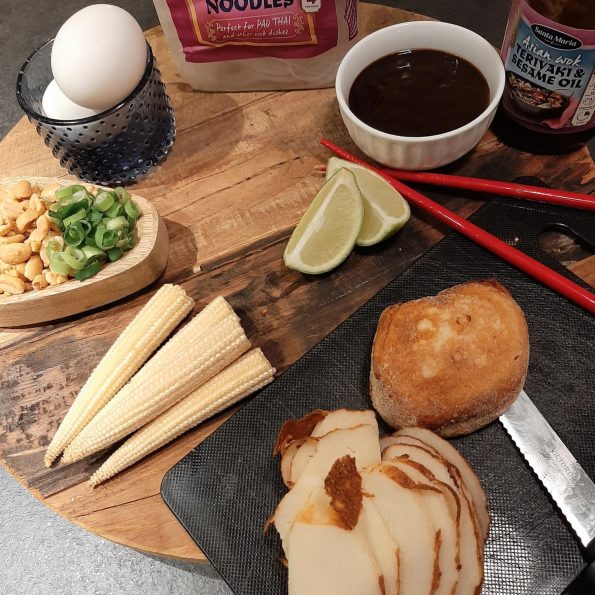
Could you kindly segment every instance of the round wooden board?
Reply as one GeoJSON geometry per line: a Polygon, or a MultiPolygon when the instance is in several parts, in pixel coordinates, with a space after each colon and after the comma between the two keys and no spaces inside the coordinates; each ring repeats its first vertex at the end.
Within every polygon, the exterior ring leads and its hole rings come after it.
{"type": "MultiPolygon", "coordinates": [[[[358,250],[333,274],[313,279],[285,269],[282,260],[283,245],[300,215],[321,186],[321,176],[313,169],[329,157],[318,141],[323,135],[357,153],[343,126],[332,89],[284,93],[280,92],[219,94],[194,92],[178,77],[160,28],[147,32],[176,113],[178,136],[168,159],[133,189],[152,202],[167,226],[170,241],[169,258],[163,277],[151,288],[106,307],[50,325],[0,331],[0,463],[45,504],[73,522],[101,536],[148,553],[202,562],[205,558],[161,500],[159,489],[163,474],[226,419],[229,412],[198,427],[100,487],[91,490],[85,481],[99,464],[102,457],[48,470],[43,466],[44,451],[71,402],[95,365],[161,282],[180,283],[197,302],[197,311],[218,294],[225,295],[239,314],[253,344],[259,345],[280,372],[290,365],[442,237],[445,229],[420,211],[395,238],[372,249],[358,250]]],[[[523,175],[536,175],[555,187],[595,191],[595,168],[586,148],[567,156],[534,156],[506,147],[490,133],[470,155],[451,167],[451,171],[466,175],[507,180],[523,175]]],[[[0,176],[66,176],[30,123],[23,119],[0,144],[0,176]]],[[[393,23],[424,18],[401,10],[361,3],[360,26],[366,33],[393,23]]],[[[441,202],[467,217],[483,203],[456,193],[441,193],[441,202]]],[[[593,259],[581,271],[586,275],[595,270],[593,259]]]]}
{"type": "MultiPolygon", "coordinates": [[[[0,295],[0,327],[20,327],[55,320],[83,312],[87,312],[125,297],[142,289],[157,279],[166,267],[169,243],[167,230],[156,209],[150,202],[134,193],[133,198],[143,215],[138,219],[136,228],[138,236],[138,243],[119,260],[103,267],[101,271],[88,280],[80,282],[73,279],[63,284],[8,297],[0,295]]],[[[42,188],[53,183],[58,183],[63,186],[70,184],[72,180],[34,176],[28,177],[0,178],[0,187],[9,187],[22,178],[42,188]]]]}

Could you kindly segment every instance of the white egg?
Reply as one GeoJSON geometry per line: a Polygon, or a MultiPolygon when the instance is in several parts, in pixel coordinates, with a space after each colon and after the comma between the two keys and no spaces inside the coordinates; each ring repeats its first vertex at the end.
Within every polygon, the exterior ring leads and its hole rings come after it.
{"type": "Polygon", "coordinates": [[[103,110],[96,110],[83,107],[71,101],[60,89],[55,80],[52,80],[45,91],[42,100],[42,107],[47,117],[59,120],[74,120],[86,118],[96,115],[103,110]]]}
{"type": "Polygon", "coordinates": [[[96,4],[84,8],[73,15],[62,25],[54,41],[51,59],[51,64],[54,77],[63,93],[76,104],[88,108],[102,111],[116,105],[134,90],[142,78],[146,67],[147,49],[143,32],[136,20],[126,11],[116,6],[105,4],[96,4]]]}

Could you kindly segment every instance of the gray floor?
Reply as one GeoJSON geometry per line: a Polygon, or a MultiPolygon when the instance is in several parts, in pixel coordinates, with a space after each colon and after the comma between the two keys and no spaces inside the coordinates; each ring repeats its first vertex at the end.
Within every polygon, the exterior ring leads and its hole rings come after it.
{"type": "Polygon", "coordinates": [[[0,565],[0,593],[4,595],[69,594],[110,595],[121,594],[131,595],[202,594],[226,595],[231,592],[219,578],[204,576],[205,571],[213,575],[212,567],[171,562],[165,563],[95,536],[59,517],[35,499],[0,467],[0,549],[2,553],[0,565]]]}
{"type": "MultiPolygon", "coordinates": [[[[77,594],[151,595],[196,593],[217,595],[231,593],[209,568],[157,560],[103,540],[65,521],[46,508],[19,486],[16,481],[0,468],[0,595],[77,594]]],[[[55,34],[61,23],[76,10],[93,2],[78,0],[0,0],[0,138],[4,136],[21,116],[14,95],[14,83],[19,66],[33,49],[55,34]]],[[[452,0],[386,0],[385,3],[427,14],[473,28],[497,45],[503,34],[509,0],[490,2],[475,0],[456,2],[452,0]]],[[[113,3],[123,6],[137,18],[144,30],[158,23],[151,0],[127,0],[113,3]]]]}

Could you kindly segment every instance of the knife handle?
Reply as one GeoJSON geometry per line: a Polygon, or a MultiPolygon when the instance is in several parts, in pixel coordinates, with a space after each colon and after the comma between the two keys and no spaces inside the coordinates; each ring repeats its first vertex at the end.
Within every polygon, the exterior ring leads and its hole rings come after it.
{"type": "Polygon", "coordinates": [[[590,562],[564,591],[562,595],[593,595],[595,592],[595,538],[586,546],[586,554],[587,558],[590,562]]]}

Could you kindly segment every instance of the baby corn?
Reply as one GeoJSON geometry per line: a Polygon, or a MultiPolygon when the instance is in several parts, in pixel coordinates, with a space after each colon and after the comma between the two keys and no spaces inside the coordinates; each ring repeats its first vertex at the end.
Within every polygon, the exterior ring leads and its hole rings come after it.
{"type": "Polygon", "coordinates": [[[139,371],[135,377],[137,381],[144,377],[159,373],[169,354],[184,350],[187,344],[203,338],[202,335],[208,331],[213,329],[227,318],[232,318],[239,322],[239,318],[229,304],[223,297],[219,296],[202,309],[191,321],[177,332],[139,371]]]}
{"type": "Polygon", "coordinates": [[[237,317],[234,313],[228,316],[216,326],[205,332],[204,326],[209,320],[196,316],[180,333],[185,340],[181,342],[177,335],[165,345],[129,383],[123,387],[72,442],[64,452],[63,459],[66,463],[74,462],[109,446],[147,423],[230,364],[250,348],[250,344],[237,317]]]}
{"type": "Polygon", "coordinates": [[[161,374],[162,369],[168,365],[169,355],[184,351],[187,344],[202,339],[204,334],[213,329],[227,318],[231,318],[239,322],[239,318],[229,304],[223,297],[219,296],[200,311],[192,320],[169,339],[167,343],[141,368],[133,378],[134,382],[139,383],[152,376],[161,374]]]}
{"type": "Polygon", "coordinates": [[[198,424],[244,398],[272,381],[275,370],[268,361],[260,349],[253,349],[136,432],[117,450],[108,459],[95,473],[90,480],[92,486],[100,484],[174,439],[198,424]]]}
{"type": "Polygon", "coordinates": [[[180,286],[166,284],[160,288],[135,317],[114,343],[96,367],[77,396],[53,438],[45,455],[44,459],[46,466],[50,466],[53,462],[88,423],[135,373],[153,352],[192,309],[195,303],[180,286]]]}

